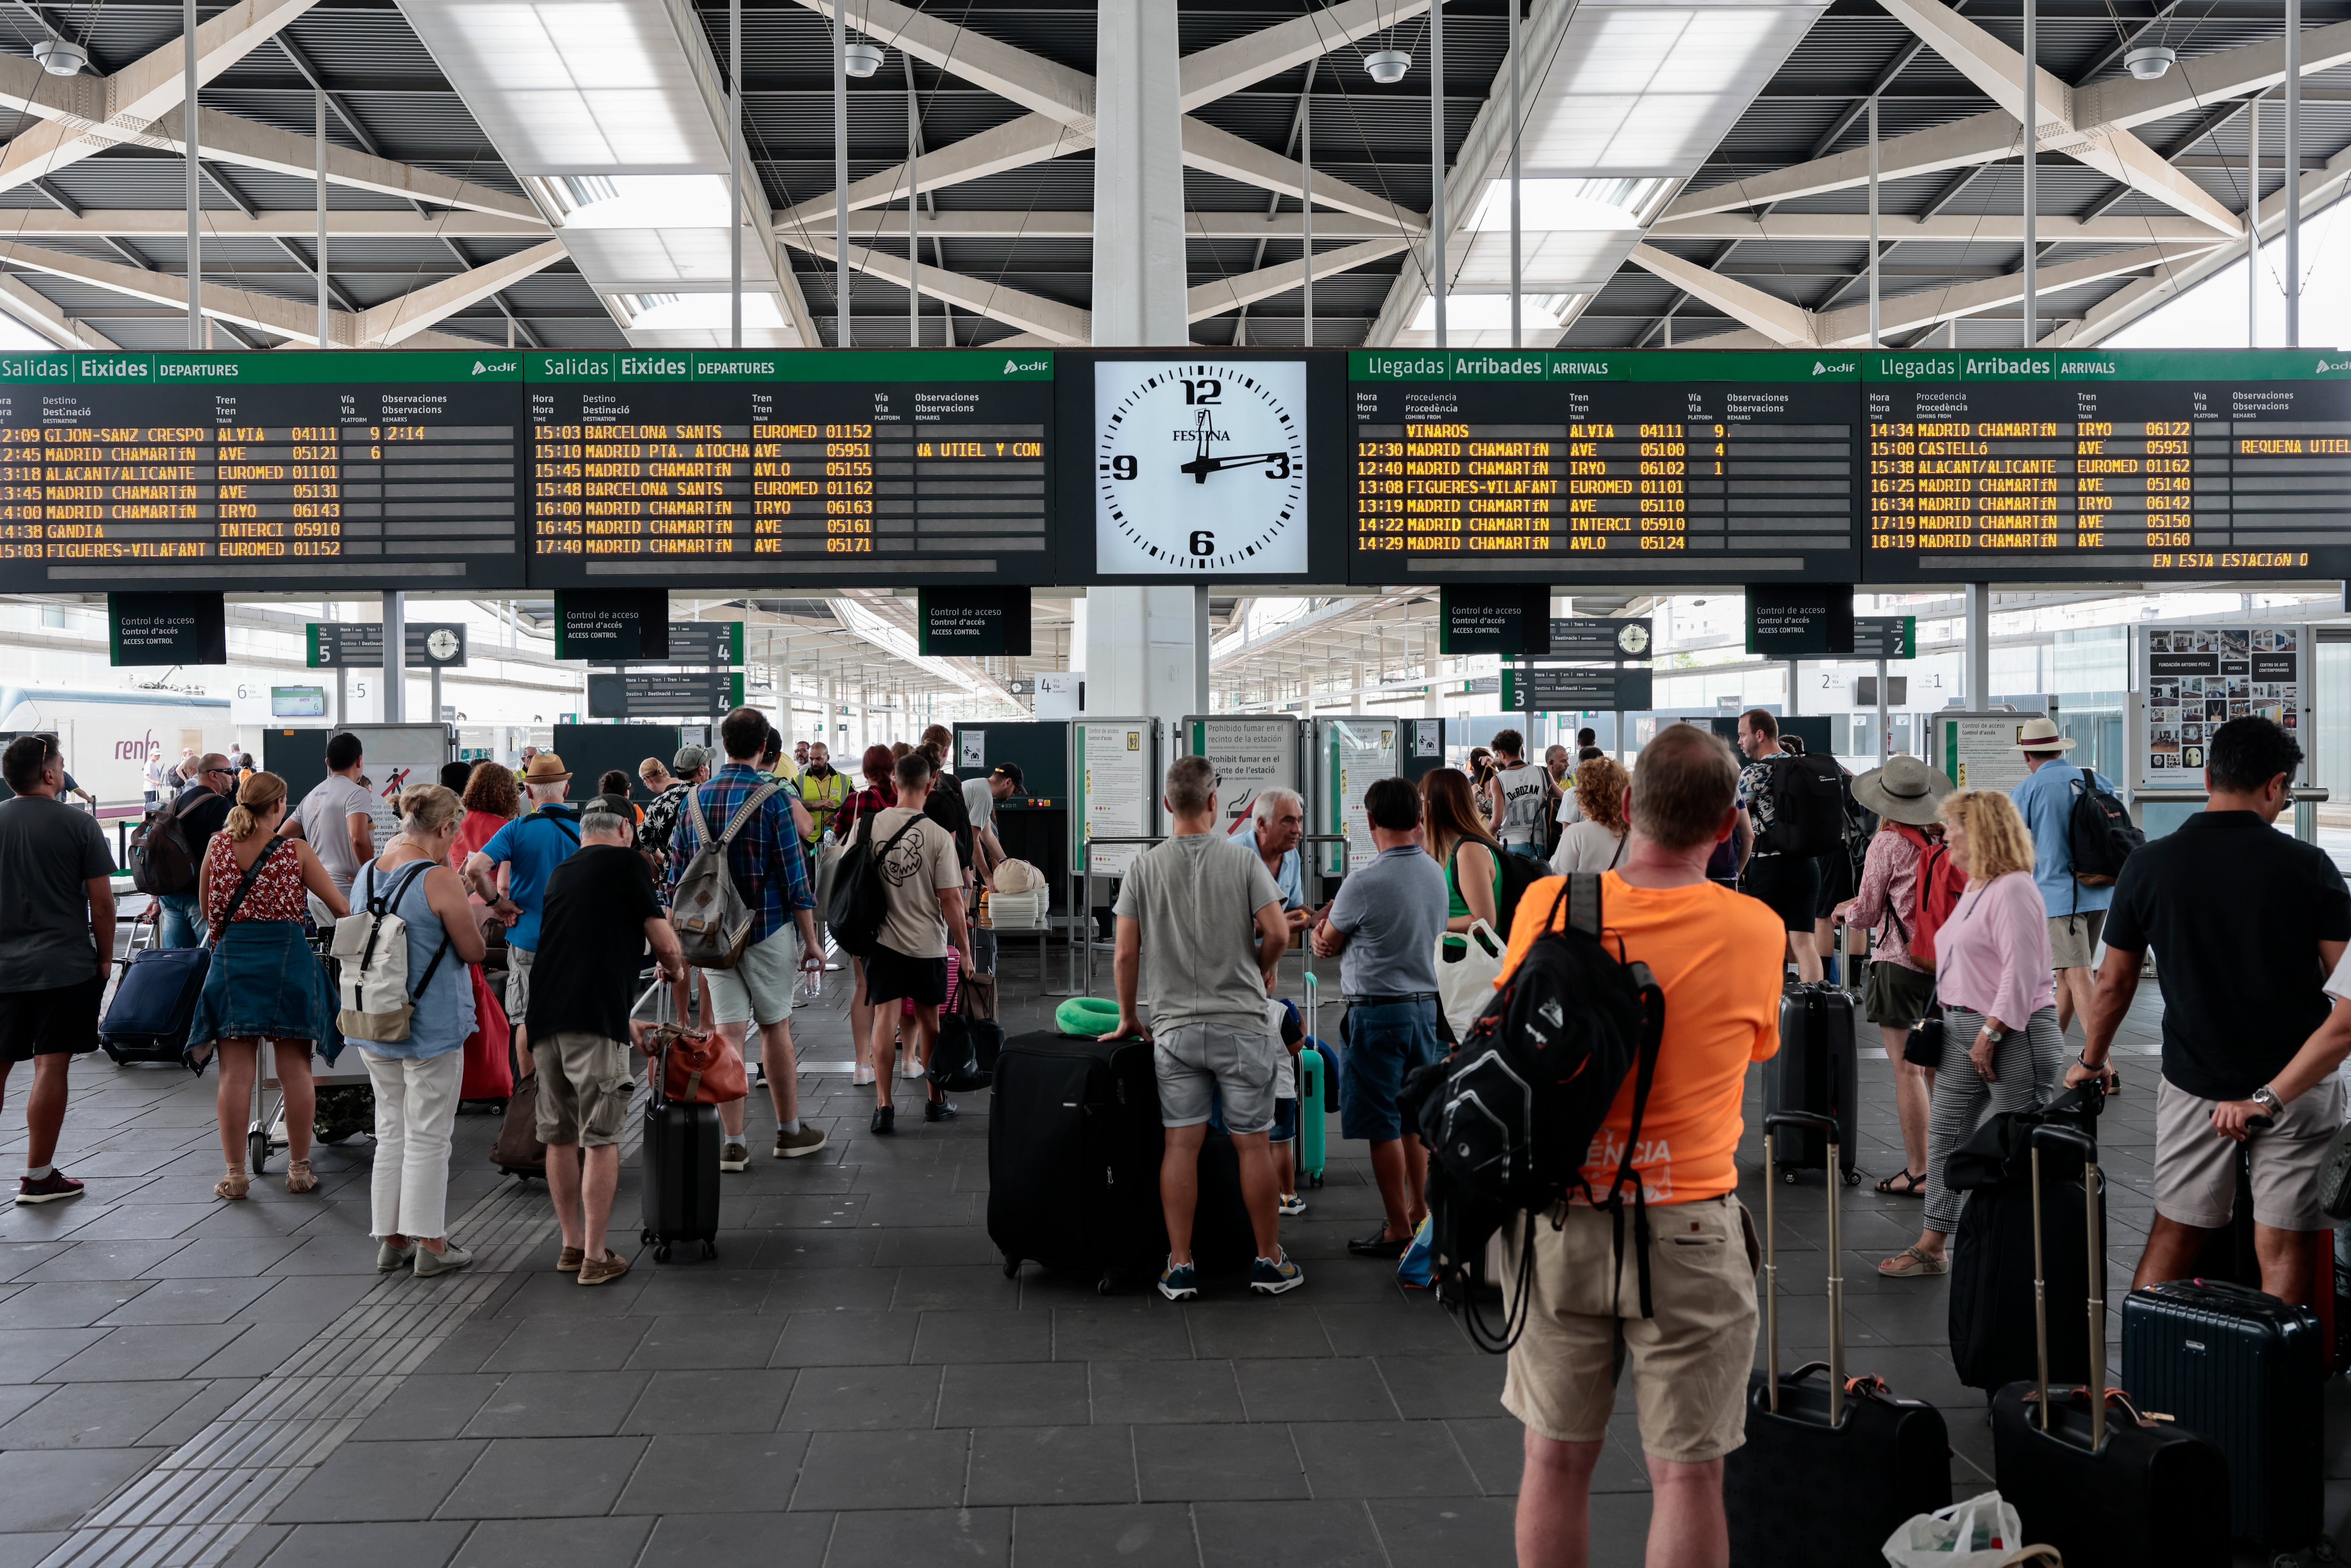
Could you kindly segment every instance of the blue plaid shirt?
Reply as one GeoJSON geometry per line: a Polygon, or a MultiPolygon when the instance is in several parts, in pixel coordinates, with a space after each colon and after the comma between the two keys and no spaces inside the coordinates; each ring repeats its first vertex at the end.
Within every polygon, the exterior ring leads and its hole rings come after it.
{"type": "MultiPolygon", "coordinates": [[[[790,808],[791,791],[787,786],[778,788],[738,831],[729,849],[729,866],[740,894],[754,912],[753,942],[762,941],[790,922],[794,912],[815,908],[806,862],[790,808]]],[[[730,761],[694,792],[713,840],[722,834],[738,806],[769,781],[747,763],[730,761]]],[[[670,886],[704,842],[691,814],[681,810],[670,842],[670,886]]]]}

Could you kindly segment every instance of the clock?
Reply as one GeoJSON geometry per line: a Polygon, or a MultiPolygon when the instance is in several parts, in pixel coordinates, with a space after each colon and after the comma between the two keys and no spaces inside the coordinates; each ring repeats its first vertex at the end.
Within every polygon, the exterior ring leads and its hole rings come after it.
{"type": "Polygon", "coordinates": [[[447,627],[434,628],[425,638],[425,650],[431,659],[437,663],[447,663],[460,652],[461,644],[457,634],[447,627]]]}
{"type": "Polygon", "coordinates": [[[1650,634],[1646,625],[1639,622],[1626,622],[1616,635],[1617,649],[1624,656],[1635,658],[1644,657],[1649,645],[1650,634]]]}
{"type": "Polygon", "coordinates": [[[1302,574],[1308,570],[1306,365],[1303,361],[1207,359],[1095,361],[1096,571],[1106,576],[1261,575],[1302,574]]]}

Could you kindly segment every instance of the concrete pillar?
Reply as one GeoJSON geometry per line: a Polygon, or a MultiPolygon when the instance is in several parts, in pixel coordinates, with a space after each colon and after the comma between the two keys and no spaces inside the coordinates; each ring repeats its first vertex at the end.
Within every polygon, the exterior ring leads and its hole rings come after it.
{"type": "Polygon", "coordinates": [[[382,592],[383,651],[381,715],[384,723],[404,723],[404,592],[389,591],[382,592]]]}
{"type": "Polygon", "coordinates": [[[1963,692],[1965,705],[1970,710],[1985,711],[1991,705],[1991,635],[1989,622],[1992,593],[1989,584],[1972,583],[1966,586],[1964,645],[1966,664],[1963,692]]]}

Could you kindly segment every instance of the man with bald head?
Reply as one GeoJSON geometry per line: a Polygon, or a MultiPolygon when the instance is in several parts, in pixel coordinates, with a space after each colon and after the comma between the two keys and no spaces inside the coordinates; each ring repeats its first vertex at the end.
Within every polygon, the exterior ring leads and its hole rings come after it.
{"type": "MultiPolygon", "coordinates": [[[[225,824],[238,782],[235,769],[227,755],[211,751],[184,765],[189,778],[171,806],[190,850],[191,866],[200,868],[212,836],[225,824]]],[[[183,948],[203,945],[208,935],[203,911],[199,874],[184,890],[159,894],[158,946],[183,948]]]]}

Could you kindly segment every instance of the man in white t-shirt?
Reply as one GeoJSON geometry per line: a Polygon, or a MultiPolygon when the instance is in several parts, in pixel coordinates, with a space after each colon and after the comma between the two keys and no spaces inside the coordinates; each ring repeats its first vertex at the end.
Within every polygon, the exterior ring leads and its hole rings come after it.
{"type": "Polygon", "coordinates": [[[1488,807],[1499,838],[1506,850],[1537,861],[1544,857],[1547,834],[1544,821],[1554,788],[1543,765],[1527,763],[1523,757],[1524,737],[1514,728],[1505,728],[1494,736],[1495,770],[1488,784],[1488,807]]]}
{"type": "MultiPolygon", "coordinates": [[[[1024,772],[1017,763],[998,763],[987,778],[963,780],[959,787],[974,837],[976,870],[981,886],[992,889],[996,869],[1008,856],[996,828],[998,803],[1015,794],[1025,794],[1024,772]]],[[[998,959],[995,931],[976,925],[970,931],[978,974],[994,975],[998,959]]]]}
{"type": "MultiPolygon", "coordinates": [[[[360,780],[363,764],[361,740],[347,730],[329,737],[324,756],[329,775],[308,793],[298,810],[296,821],[339,891],[348,900],[350,885],[360,868],[374,858],[372,837],[374,796],[360,780]]],[[[312,917],[320,919],[324,905],[312,900],[312,917]]]]}

